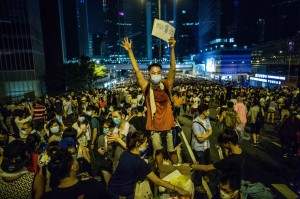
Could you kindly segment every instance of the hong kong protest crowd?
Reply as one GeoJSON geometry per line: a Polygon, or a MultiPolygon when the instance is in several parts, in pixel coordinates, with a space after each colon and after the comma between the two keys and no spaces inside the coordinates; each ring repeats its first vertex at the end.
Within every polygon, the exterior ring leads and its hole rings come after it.
{"type": "MultiPolygon", "coordinates": [[[[251,142],[253,147],[257,147],[260,141],[260,133],[266,123],[274,125],[280,136],[283,157],[300,155],[300,94],[298,88],[259,88],[239,86],[229,83],[224,84],[199,78],[184,78],[175,75],[176,68],[174,47],[176,43],[173,37],[169,39],[170,55],[170,70],[165,75],[159,62],[149,65],[147,77],[140,71],[132,50],[132,41],[125,38],[122,42],[122,47],[127,51],[136,75],[136,83],[111,89],[97,88],[86,91],[71,91],[58,96],[48,96],[32,99],[23,99],[19,101],[1,105],[0,126],[0,198],[5,199],[19,198],[23,199],[36,198],[106,198],[207,198],[207,185],[210,180],[206,172],[218,170],[218,183],[216,187],[210,187],[213,198],[273,198],[271,190],[259,183],[251,183],[255,187],[250,190],[250,182],[243,179],[246,155],[241,146],[245,140],[251,142]],[[188,168],[189,176],[177,177],[174,181],[163,178],[162,174],[165,164],[171,168],[168,175],[177,169],[188,168]],[[210,156],[210,138],[213,134],[217,135],[220,160],[214,163],[210,156]],[[190,128],[190,140],[184,141],[180,118],[183,114],[189,116],[192,124],[190,128]],[[216,106],[217,111],[216,124],[217,128],[213,129],[209,115],[211,106],[216,106]],[[192,149],[186,154],[181,153],[183,147],[192,149]]],[[[300,195],[300,167],[289,182],[300,195]]]]}

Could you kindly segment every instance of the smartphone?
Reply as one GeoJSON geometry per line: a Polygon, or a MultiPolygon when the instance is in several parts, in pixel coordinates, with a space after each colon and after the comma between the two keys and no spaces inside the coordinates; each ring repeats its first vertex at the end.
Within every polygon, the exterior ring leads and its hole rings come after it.
{"type": "Polygon", "coordinates": [[[60,117],[59,119],[58,117],[58,122],[60,122],[61,124],[62,120],[62,117],[60,117]]]}

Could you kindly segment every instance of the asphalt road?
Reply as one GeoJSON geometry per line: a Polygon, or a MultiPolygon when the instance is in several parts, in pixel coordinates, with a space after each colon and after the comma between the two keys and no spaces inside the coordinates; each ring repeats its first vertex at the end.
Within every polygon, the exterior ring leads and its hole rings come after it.
{"type": "MultiPolygon", "coordinates": [[[[274,125],[269,124],[265,124],[265,125],[260,135],[260,144],[256,147],[251,146],[251,140],[243,140],[242,149],[247,153],[247,157],[244,180],[248,180],[252,182],[260,182],[271,189],[273,193],[275,198],[289,198],[287,199],[297,198],[297,196],[295,197],[285,195],[285,197],[282,192],[289,193],[292,195],[289,184],[291,178],[295,170],[300,164],[299,159],[291,156],[287,158],[283,158],[281,153],[280,142],[277,132],[275,130],[274,125]],[[288,186],[290,188],[285,188],[285,190],[280,192],[271,185],[273,184],[280,184],[288,186]]],[[[217,139],[218,130],[216,126],[216,108],[212,107],[210,110],[210,114],[211,122],[213,130],[213,134],[210,138],[211,146],[211,157],[214,162],[219,160],[219,156],[216,149],[217,139]]],[[[192,116],[184,114],[182,109],[179,121],[183,124],[182,128],[188,140],[190,140],[191,132],[192,116]]],[[[217,182],[217,174],[214,174],[210,183],[209,182],[209,186],[213,189],[217,182]]],[[[189,158],[186,151],[183,148],[183,158],[189,158]]],[[[245,130],[249,132],[249,127],[247,126],[245,130]]]]}

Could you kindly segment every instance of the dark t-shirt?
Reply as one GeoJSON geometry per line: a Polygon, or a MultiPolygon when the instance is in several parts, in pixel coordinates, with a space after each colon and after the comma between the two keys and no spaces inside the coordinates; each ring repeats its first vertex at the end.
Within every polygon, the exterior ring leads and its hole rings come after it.
{"type": "Polygon", "coordinates": [[[138,156],[140,155],[134,154],[128,151],[124,151],[120,157],[118,166],[117,167],[115,172],[112,176],[110,180],[108,185],[108,189],[113,193],[117,194],[121,196],[128,196],[133,194],[134,190],[135,183],[140,180],[145,178],[151,171],[151,170],[145,161],[138,156]]]}
{"type": "Polygon", "coordinates": [[[243,177],[243,169],[245,165],[246,159],[246,154],[243,150],[241,154],[231,154],[223,159],[213,164],[216,169],[217,169],[223,173],[230,171],[233,172],[240,174],[240,177],[243,177]]]}
{"type": "Polygon", "coordinates": [[[89,179],[87,180],[83,180],[70,187],[66,188],[56,188],[50,192],[46,192],[42,197],[42,199],[67,199],[65,198],[72,199],[77,199],[81,197],[85,199],[110,199],[111,197],[109,193],[103,185],[99,182],[94,179],[89,179]]]}
{"type": "Polygon", "coordinates": [[[146,130],[146,117],[142,116],[135,116],[131,118],[129,122],[129,123],[133,125],[137,131],[140,131],[145,132],[146,130]]]}
{"type": "Polygon", "coordinates": [[[97,118],[95,117],[94,116],[91,120],[91,130],[93,135],[93,129],[96,128],[97,128],[97,132],[99,136],[100,130],[100,124],[97,118]]]}

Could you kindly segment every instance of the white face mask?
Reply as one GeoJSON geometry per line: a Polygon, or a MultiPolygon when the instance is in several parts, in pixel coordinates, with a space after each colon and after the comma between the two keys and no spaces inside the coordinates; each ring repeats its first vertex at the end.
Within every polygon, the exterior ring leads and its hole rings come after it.
{"type": "Polygon", "coordinates": [[[231,198],[235,197],[239,190],[237,190],[229,194],[224,192],[224,191],[220,189],[220,193],[219,191],[220,195],[220,198],[223,199],[233,199],[231,198]]]}
{"type": "Polygon", "coordinates": [[[162,78],[162,76],[160,75],[152,75],[151,78],[151,82],[154,84],[159,84],[162,78]]]}
{"type": "Polygon", "coordinates": [[[92,111],[88,111],[85,113],[89,116],[93,115],[92,114],[92,111]]]}
{"type": "Polygon", "coordinates": [[[20,135],[21,138],[27,138],[28,134],[25,130],[21,130],[20,135]]]}
{"type": "Polygon", "coordinates": [[[60,130],[59,126],[54,126],[56,127],[52,127],[51,126],[50,131],[55,134],[59,132],[60,130]]]}
{"type": "Polygon", "coordinates": [[[78,121],[82,123],[83,122],[85,121],[85,117],[80,117],[79,116],[78,121]]]}

